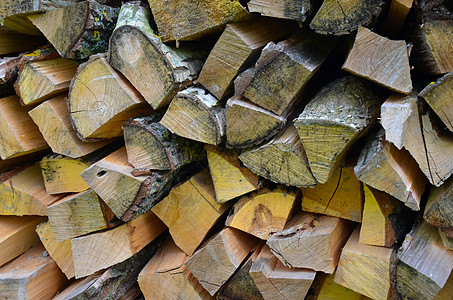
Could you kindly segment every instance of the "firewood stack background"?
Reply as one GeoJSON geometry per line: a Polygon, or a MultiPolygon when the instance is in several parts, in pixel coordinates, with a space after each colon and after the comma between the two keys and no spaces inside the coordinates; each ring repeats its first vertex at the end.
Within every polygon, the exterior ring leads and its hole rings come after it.
{"type": "Polygon", "coordinates": [[[152,1],[4,0],[0,2],[0,154],[0,299],[403,299],[453,299],[453,131],[453,2],[441,0],[252,0],[152,1]]]}

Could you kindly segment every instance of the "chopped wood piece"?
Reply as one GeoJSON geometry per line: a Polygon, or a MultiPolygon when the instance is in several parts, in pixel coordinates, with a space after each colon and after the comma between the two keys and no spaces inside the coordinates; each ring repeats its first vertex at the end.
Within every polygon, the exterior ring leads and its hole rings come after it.
{"type": "Polygon", "coordinates": [[[311,170],[319,183],[326,183],[335,171],[343,162],[348,151],[357,139],[364,135],[375,123],[379,114],[379,97],[368,83],[356,77],[349,76],[335,80],[324,87],[307,105],[304,110],[294,122],[308,159],[311,170]]]}
{"type": "Polygon", "coordinates": [[[23,254],[19,257],[0,268],[0,295],[6,299],[19,299],[23,300],[40,299],[50,299],[67,284],[67,280],[65,276],[60,270],[55,262],[51,258],[45,250],[42,245],[37,245],[23,254]]]}
{"type": "Polygon", "coordinates": [[[217,145],[222,142],[225,131],[226,123],[224,110],[217,99],[200,88],[189,87],[185,90],[181,91],[175,96],[160,123],[168,128],[171,132],[183,137],[208,144],[217,145]]]}
{"type": "Polygon", "coordinates": [[[233,210],[228,217],[225,225],[244,231],[261,239],[267,240],[275,233],[284,229],[286,223],[289,218],[298,197],[298,193],[286,189],[281,186],[274,190],[263,189],[242,198],[234,205],[233,210]]]}
{"type": "Polygon", "coordinates": [[[450,276],[444,286],[437,295],[434,299],[435,300],[448,300],[450,299],[452,294],[453,294],[453,271],[450,275],[450,276]]]}
{"type": "Polygon", "coordinates": [[[276,1],[262,0],[251,0],[247,5],[250,12],[257,12],[264,16],[276,18],[288,19],[302,22],[313,13],[314,9],[312,0],[280,0],[276,1]]]}
{"type": "Polygon", "coordinates": [[[169,231],[176,245],[186,253],[191,256],[207,236],[210,230],[221,216],[225,213],[231,204],[217,204],[215,198],[214,189],[209,172],[205,169],[194,176],[187,181],[173,188],[170,192],[168,196],[154,206],[151,210],[169,227],[169,231]]]}
{"type": "Polygon", "coordinates": [[[49,254],[56,263],[61,270],[66,276],[69,279],[74,277],[74,269],[73,256],[71,242],[69,239],[59,242],[55,240],[54,234],[51,227],[50,222],[44,222],[36,227],[36,232],[39,236],[42,243],[49,254]]]}
{"type": "Polygon", "coordinates": [[[169,236],[160,248],[143,269],[138,276],[138,283],[143,294],[146,299],[170,299],[172,298],[194,300],[199,299],[211,299],[211,296],[203,288],[196,279],[190,272],[184,264],[188,258],[187,254],[177,247],[169,236]]]}
{"type": "Polygon", "coordinates": [[[238,156],[242,163],[253,172],[258,175],[274,182],[290,186],[302,187],[313,186],[317,183],[309,167],[308,161],[306,154],[296,130],[293,124],[288,124],[287,129],[267,143],[257,148],[249,150],[245,150],[238,156]]]}
{"type": "Polygon", "coordinates": [[[1,216],[0,221],[0,266],[19,256],[30,248],[35,244],[39,242],[39,239],[35,231],[35,227],[40,223],[44,221],[45,219],[41,217],[36,217],[28,216],[24,217],[8,216],[1,216]]]}
{"type": "Polygon", "coordinates": [[[452,101],[451,100],[453,96],[453,72],[447,74],[435,82],[430,84],[423,89],[419,94],[419,95],[423,97],[430,106],[443,122],[449,130],[453,132],[453,105],[451,105],[452,101]]]}
{"type": "Polygon", "coordinates": [[[340,258],[341,250],[353,229],[352,223],[343,219],[327,216],[319,216],[309,213],[301,212],[290,220],[286,225],[284,230],[276,233],[270,237],[267,243],[271,250],[285,266],[299,268],[307,268],[328,273],[334,272],[340,258]]]}
{"type": "Polygon", "coordinates": [[[162,233],[167,228],[157,217],[153,212],[149,211],[133,220],[116,228],[105,231],[71,239],[73,253],[75,272],[75,277],[79,278],[90,275],[100,270],[111,266],[121,262],[131,257],[142,249],[162,233]]]}
{"type": "Polygon", "coordinates": [[[129,82],[111,67],[103,55],[97,55],[90,58],[88,62],[80,65],[70,87],[68,103],[70,118],[75,130],[82,139],[109,138],[122,135],[122,131],[121,127],[123,122],[142,113],[148,114],[151,110],[141,95],[131,86],[129,82]]]}
{"type": "Polygon", "coordinates": [[[238,0],[207,0],[202,3],[173,0],[174,1],[152,0],[148,0],[151,9],[158,28],[159,34],[164,42],[170,41],[197,40],[208,35],[212,35],[222,31],[226,24],[243,21],[251,18],[250,14],[248,13],[238,0]]]}
{"type": "Polygon", "coordinates": [[[279,299],[277,300],[298,299],[303,299],[306,295],[310,287],[314,280],[316,274],[315,270],[291,268],[284,266],[271,252],[268,246],[265,245],[252,265],[249,272],[262,295],[264,300],[279,299]]]}
{"type": "Polygon", "coordinates": [[[453,252],[445,248],[436,228],[425,222],[421,222],[416,229],[407,235],[405,241],[399,250],[394,264],[395,286],[397,294],[403,299],[433,299],[445,285],[453,268],[453,252]]]}
{"type": "Polygon", "coordinates": [[[398,34],[402,27],[411,8],[414,0],[392,0],[390,6],[390,7],[385,20],[382,26],[383,31],[389,34],[394,36],[398,34]]]}
{"type": "Polygon", "coordinates": [[[359,180],[378,190],[386,192],[402,202],[408,207],[416,211],[420,210],[421,198],[426,186],[426,178],[420,170],[416,162],[406,149],[399,150],[391,143],[385,141],[384,131],[381,129],[371,134],[360,155],[357,164],[354,169],[355,174],[359,180]]]}
{"type": "Polygon", "coordinates": [[[28,110],[20,105],[19,98],[16,96],[11,96],[6,98],[0,99],[0,155],[1,159],[6,159],[31,153],[40,151],[49,147],[43,138],[38,128],[27,114],[28,110]]]}
{"type": "Polygon", "coordinates": [[[449,237],[439,228],[438,227],[438,232],[442,240],[444,247],[449,250],[453,250],[453,238],[449,237]]]}
{"type": "Polygon", "coordinates": [[[245,167],[241,166],[236,152],[229,150],[225,150],[221,151],[220,149],[213,146],[206,145],[205,148],[207,152],[207,156],[211,175],[214,186],[217,203],[223,203],[257,189],[261,186],[259,178],[245,167]]]}
{"type": "Polygon", "coordinates": [[[52,60],[47,60],[27,63],[20,74],[17,84],[18,88],[16,91],[25,105],[34,105],[68,91],[70,82],[76,72],[78,65],[70,59],[59,58],[52,60]]]}
{"type": "Polygon", "coordinates": [[[309,212],[320,213],[332,216],[339,217],[361,223],[364,198],[363,196],[362,185],[354,174],[353,168],[349,167],[339,167],[334,173],[329,181],[323,184],[319,184],[313,188],[302,188],[302,209],[309,212]]]}
{"type": "Polygon", "coordinates": [[[384,1],[366,0],[324,0],[320,8],[313,19],[310,24],[310,28],[321,34],[346,35],[356,30],[360,26],[364,26],[371,25],[381,11],[381,7],[384,1]]]}
{"type": "Polygon", "coordinates": [[[453,238],[453,209],[452,205],[453,201],[453,177],[445,183],[439,187],[431,187],[431,189],[427,204],[426,205],[423,217],[426,221],[432,225],[441,229],[446,233],[448,237],[453,238]]]}
{"type": "Polygon", "coordinates": [[[44,138],[54,153],[65,155],[69,157],[76,158],[86,155],[106,145],[109,141],[85,142],[80,139],[72,126],[66,101],[68,97],[61,95],[46,101],[30,111],[28,113],[39,129],[44,138]]]}
{"type": "Polygon", "coordinates": [[[391,290],[390,275],[390,267],[393,256],[393,250],[389,248],[366,245],[359,243],[359,234],[360,228],[357,227],[342,250],[340,261],[336,273],[334,281],[339,284],[371,298],[386,300],[391,290]]]}
{"type": "Polygon", "coordinates": [[[354,43],[342,68],[343,69],[355,75],[365,78],[399,93],[409,94],[412,89],[408,52],[406,48],[406,42],[402,40],[398,41],[390,40],[375,33],[364,27],[359,27],[354,43]]]}
{"type": "Polygon", "coordinates": [[[107,42],[114,28],[117,19],[118,9],[99,4],[93,0],[88,0],[77,3],[42,14],[33,15],[28,17],[31,21],[44,35],[52,44],[62,57],[81,60],[87,58],[93,54],[106,52],[108,47],[107,42]]]}
{"type": "Polygon", "coordinates": [[[17,54],[33,50],[40,46],[45,44],[45,40],[41,37],[35,37],[28,35],[18,33],[3,26],[0,26],[0,55],[3,56],[7,54],[11,54],[13,53],[17,54]]]}
{"type": "Polygon", "coordinates": [[[318,274],[314,282],[315,292],[315,299],[336,300],[370,300],[372,299],[363,295],[341,285],[334,282],[335,273],[331,274],[318,274]]]}
{"type": "Polygon", "coordinates": [[[209,241],[204,247],[200,249],[187,260],[185,264],[189,270],[197,279],[202,286],[213,296],[221,287],[233,274],[240,266],[244,260],[256,247],[258,243],[258,239],[236,229],[232,228],[225,228],[209,241]]]}
{"type": "MultiPolygon", "coordinates": [[[[295,28],[293,23],[287,22],[271,18],[266,18],[258,17],[250,21],[238,23],[228,24],[204,64],[197,82],[201,84],[213,94],[218,100],[232,95],[233,81],[236,76],[257,59],[262,49],[267,43],[286,36],[295,28]]],[[[248,3],[249,9],[252,3],[248,3]]]]}

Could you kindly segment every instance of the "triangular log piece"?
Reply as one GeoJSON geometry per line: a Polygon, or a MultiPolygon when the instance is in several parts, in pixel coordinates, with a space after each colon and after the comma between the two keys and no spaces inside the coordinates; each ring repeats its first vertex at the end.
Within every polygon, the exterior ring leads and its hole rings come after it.
{"type": "Polygon", "coordinates": [[[1,159],[6,159],[31,153],[40,151],[49,148],[47,144],[39,130],[28,115],[28,110],[20,105],[19,98],[16,96],[11,96],[6,98],[0,99],[0,155],[1,159]]]}
{"type": "Polygon", "coordinates": [[[388,35],[395,36],[399,33],[413,4],[414,0],[392,0],[386,17],[382,26],[382,30],[388,35]]]}
{"type": "Polygon", "coordinates": [[[264,300],[272,300],[303,299],[306,295],[314,280],[316,274],[315,270],[292,268],[285,266],[272,254],[268,246],[264,244],[258,256],[253,263],[249,271],[264,300]]]}
{"type": "Polygon", "coordinates": [[[352,223],[346,220],[334,217],[326,216],[319,216],[311,213],[301,212],[290,220],[286,225],[284,230],[274,234],[268,239],[267,244],[271,250],[285,266],[292,268],[307,268],[328,273],[334,272],[340,258],[341,250],[353,229],[352,223]]]}
{"type": "Polygon", "coordinates": [[[241,165],[238,158],[238,154],[232,150],[224,150],[222,151],[214,146],[206,145],[205,148],[207,152],[208,163],[215,190],[216,198],[217,203],[223,203],[242,195],[260,188],[261,184],[259,177],[246,168],[241,165]]]}
{"type": "Polygon", "coordinates": [[[300,197],[298,193],[287,189],[283,187],[279,187],[274,190],[263,189],[243,197],[234,205],[233,210],[226,221],[226,225],[243,231],[262,239],[267,240],[275,233],[284,229],[286,223],[291,216],[295,203],[299,203],[296,199],[300,197]]]}
{"type": "Polygon", "coordinates": [[[204,64],[197,82],[201,84],[213,94],[217,99],[223,99],[232,95],[233,89],[233,81],[235,77],[257,59],[263,47],[268,43],[286,36],[295,29],[294,23],[270,18],[258,17],[250,21],[228,24],[204,64]]]}
{"type": "Polygon", "coordinates": [[[40,241],[34,229],[37,225],[45,220],[45,218],[28,216],[24,217],[8,216],[1,216],[0,221],[0,266],[19,256],[34,245],[40,241]]]}
{"type": "Polygon", "coordinates": [[[151,108],[142,97],[131,85],[125,78],[111,67],[103,55],[97,55],[91,57],[89,61],[79,66],[77,73],[71,83],[70,87],[68,103],[70,118],[75,130],[82,139],[89,139],[117,137],[123,134],[121,126],[125,121],[142,113],[147,114],[151,112],[151,108]]]}
{"type": "Polygon", "coordinates": [[[142,215],[131,221],[113,229],[76,238],[71,239],[73,254],[75,273],[75,278],[81,278],[92,274],[100,270],[124,261],[137,253],[161,234],[167,228],[152,211],[142,215]]]}
{"type": "Polygon", "coordinates": [[[52,44],[62,57],[80,60],[85,59],[94,54],[106,52],[108,47],[108,41],[116,23],[118,13],[118,9],[99,4],[93,0],[88,0],[77,3],[42,14],[33,15],[28,17],[31,21],[44,35],[52,44]]]}
{"type": "Polygon", "coordinates": [[[169,103],[178,91],[191,84],[193,80],[197,78],[208,52],[198,47],[183,45],[177,48],[163,44],[160,38],[155,35],[149,24],[150,14],[148,9],[136,3],[125,3],[121,9],[116,28],[110,40],[109,53],[109,61],[112,66],[123,74],[142,95],[147,102],[155,109],[161,108],[169,103]]]}
{"type": "Polygon", "coordinates": [[[23,300],[46,299],[50,299],[68,284],[67,278],[60,270],[57,265],[48,254],[42,245],[38,244],[14,260],[5,265],[0,268],[0,294],[7,299],[19,299],[23,300]]]}
{"type": "Polygon", "coordinates": [[[246,258],[256,247],[258,243],[258,239],[236,229],[232,228],[226,228],[220,232],[207,243],[204,247],[200,249],[187,260],[185,264],[189,270],[198,280],[201,285],[213,296],[221,287],[233,274],[240,266],[246,258]]]}
{"type": "Polygon", "coordinates": [[[406,149],[399,150],[391,143],[385,141],[384,130],[381,129],[371,134],[360,155],[357,164],[354,169],[355,174],[359,180],[376,189],[387,193],[401,201],[408,207],[416,211],[420,210],[421,198],[426,186],[426,178],[419,168],[416,161],[412,157],[406,149]]]}
{"type": "Polygon", "coordinates": [[[367,297],[348,288],[334,282],[335,273],[331,274],[323,274],[318,273],[314,283],[313,287],[315,291],[315,299],[336,300],[371,300],[371,298],[367,297]]]}
{"type": "Polygon", "coordinates": [[[426,221],[432,225],[441,229],[451,238],[453,238],[453,177],[445,183],[439,187],[431,187],[431,189],[427,204],[426,205],[423,217],[426,221]]]}
{"type": "Polygon", "coordinates": [[[449,250],[453,250],[453,238],[449,237],[439,228],[438,227],[438,232],[442,240],[444,247],[449,250]]]}
{"type": "Polygon", "coordinates": [[[251,0],[247,5],[250,12],[257,12],[264,16],[269,16],[269,17],[299,21],[303,22],[308,17],[314,12],[313,0],[280,0],[276,1],[264,0],[251,0]]]}
{"type": "Polygon", "coordinates": [[[17,54],[33,50],[45,44],[45,40],[41,37],[36,37],[24,34],[21,34],[15,31],[11,30],[4,26],[0,26],[0,55],[3,56],[9,54],[17,54]]]}
{"type": "Polygon", "coordinates": [[[67,99],[66,95],[61,95],[44,102],[30,111],[29,114],[32,119],[39,129],[44,138],[54,153],[61,154],[73,158],[78,158],[86,155],[106,145],[110,141],[86,142],[81,140],[72,126],[66,101],[67,99]]]}
{"type": "Polygon", "coordinates": [[[333,174],[330,180],[323,184],[319,184],[313,188],[302,188],[302,210],[316,213],[320,213],[332,216],[339,217],[361,223],[364,198],[363,196],[362,185],[355,175],[353,167],[339,167],[333,174]]]}
{"type": "Polygon", "coordinates": [[[253,172],[258,175],[274,182],[290,186],[302,187],[313,186],[317,183],[309,167],[308,159],[296,129],[293,124],[289,124],[284,131],[269,142],[256,148],[245,150],[238,157],[244,165],[253,172]]]}
{"type": "Polygon", "coordinates": [[[393,250],[389,248],[366,245],[359,243],[359,234],[360,228],[357,227],[342,250],[340,261],[336,273],[334,281],[339,284],[373,299],[380,300],[386,300],[391,292],[390,271],[390,267],[393,257],[393,250]]]}
{"type": "Polygon", "coordinates": [[[32,62],[25,65],[18,79],[16,92],[20,97],[25,105],[35,105],[40,103],[57,95],[62,94],[68,91],[70,83],[76,72],[78,65],[71,60],[63,58],[57,58],[57,59],[32,62]]]}
{"type": "Polygon", "coordinates": [[[433,299],[445,285],[453,268],[453,252],[445,248],[436,228],[427,223],[422,221],[415,230],[408,234],[403,244],[398,252],[394,265],[395,286],[397,294],[404,299],[433,299]]]}
{"type": "Polygon", "coordinates": [[[188,258],[187,254],[177,247],[171,238],[172,237],[168,237],[160,248],[143,269],[138,276],[138,283],[143,294],[146,299],[168,299],[175,298],[179,299],[196,300],[200,299],[207,300],[212,298],[191,273],[184,264],[188,258]]]}
{"type": "Polygon", "coordinates": [[[238,0],[208,0],[201,3],[196,2],[178,1],[148,0],[150,6],[161,37],[164,42],[170,41],[197,40],[209,35],[212,35],[221,32],[227,23],[233,23],[243,21],[251,18],[250,14],[245,9],[238,0]]]}
{"type": "Polygon", "coordinates": [[[396,41],[388,39],[377,34],[364,27],[359,27],[354,43],[342,68],[343,69],[355,75],[365,78],[399,93],[408,94],[412,91],[412,83],[410,73],[409,59],[405,40],[396,41]]]}
{"type": "Polygon", "coordinates": [[[381,6],[383,5],[383,1],[367,0],[325,0],[313,19],[310,24],[310,28],[321,34],[345,35],[357,30],[358,27],[362,25],[366,26],[371,24],[377,17],[381,11],[381,6]]]}
{"type": "Polygon", "coordinates": [[[69,279],[74,277],[74,268],[72,248],[70,239],[64,240],[60,242],[56,241],[54,234],[51,227],[50,222],[44,222],[36,227],[36,232],[39,236],[42,243],[49,254],[56,263],[61,270],[66,276],[69,279]]]}
{"type": "Polygon", "coordinates": [[[325,183],[329,180],[333,173],[343,162],[348,151],[357,139],[364,135],[376,122],[379,112],[379,97],[368,83],[356,77],[348,76],[333,81],[320,90],[294,122],[308,159],[311,170],[319,183],[325,183]]]}
{"type": "Polygon", "coordinates": [[[190,87],[185,90],[181,91],[175,96],[165,114],[160,122],[173,133],[183,137],[208,144],[217,145],[222,142],[225,132],[226,123],[225,116],[225,112],[219,101],[210,94],[199,88],[190,87]]]}

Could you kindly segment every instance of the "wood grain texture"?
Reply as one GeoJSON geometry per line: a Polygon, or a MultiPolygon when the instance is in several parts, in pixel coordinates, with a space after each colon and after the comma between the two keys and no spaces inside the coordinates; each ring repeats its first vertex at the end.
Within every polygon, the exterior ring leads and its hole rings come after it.
{"type": "Polygon", "coordinates": [[[249,12],[257,12],[264,16],[267,16],[275,18],[295,20],[296,21],[305,21],[314,11],[314,6],[312,0],[280,0],[276,1],[262,0],[251,0],[248,4],[249,12]]]}
{"type": "Polygon", "coordinates": [[[439,187],[431,187],[430,193],[428,199],[425,209],[423,217],[428,223],[443,230],[450,238],[453,238],[453,181],[453,177],[445,183],[439,187]]]}

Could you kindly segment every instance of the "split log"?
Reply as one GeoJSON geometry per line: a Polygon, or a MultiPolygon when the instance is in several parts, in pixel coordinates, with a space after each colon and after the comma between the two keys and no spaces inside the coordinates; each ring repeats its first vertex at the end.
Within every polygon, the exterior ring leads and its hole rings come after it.
{"type": "Polygon", "coordinates": [[[449,300],[453,292],[453,271],[450,275],[449,279],[447,281],[444,286],[434,299],[437,300],[449,300]]]}
{"type": "Polygon", "coordinates": [[[227,0],[214,1],[216,0],[205,1],[203,4],[197,2],[175,1],[148,0],[150,6],[158,28],[159,34],[164,42],[173,41],[197,40],[203,37],[221,32],[227,23],[233,23],[242,21],[252,18],[238,0],[231,1],[227,0]]]}
{"type": "Polygon", "coordinates": [[[234,206],[226,221],[226,225],[243,231],[255,236],[263,240],[267,240],[275,233],[284,229],[286,223],[290,217],[296,203],[299,203],[299,193],[279,187],[274,190],[262,189],[247,196],[242,197],[234,206]]]}
{"type": "Polygon", "coordinates": [[[31,51],[45,44],[45,40],[41,37],[36,37],[24,34],[19,33],[9,29],[3,26],[0,26],[0,57],[9,54],[17,54],[25,52],[31,51]]]}
{"type": "Polygon", "coordinates": [[[49,147],[43,138],[37,126],[33,123],[32,119],[28,116],[28,110],[20,105],[19,98],[16,96],[11,96],[6,98],[0,99],[0,134],[1,138],[0,143],[0,155],[1,159],[6,159],[31,153],[40,151],[49,147]]]}
{"type": "Polygon", "coordinates": [[[224,110],[217,99],[200,88],[189,87],[185,90],[179,92],[173,99],[165,114],[160,122],[173,133],[186,138],[208,144],[217,145],[222,142],[225,132],[226,123],[224,110]]]}
{"type": "Polygon", "coordinates": [[[124,261],[137,253],[161,234],[167,227],[157,218],[153,212],[149,212],[138,217],[132,221],[115,228],[105,231],[71,239],[73,253],[75,273],[75,278],[79,278],[90,275],[100,270],[114,265],[124,261]]]}
{"type": "Polygon", "coordinates": [[[271,251],[285,266],[299,268],[307,268],[328,273],[334,272],[340,258],[341,250],[353,229],[352,223],[343,219],[327,216],[319,216],[309,213],[301,212],[290,220],[286,225],[284,230],[276,233],[267,241],[267,245],[270,247],[271,251]]]}
{"type": "Polygon", "coordinates": [[[348,151],[357,139],[363,136],[375,123],[379,114],[379,97],[368,83],[356,77],[348,76],[336,80],[327,85],[317,93],[315,97],[308,103],[304,110],[294,122],[300,138],[305,149],[311,170],[319,183],[325,183],[329,180],[333,173],[343,162],[348,151]]]}
{"type": "Polygon", "coordinates": [[[334,282],[335,273],[331,274],[323,274],[318,273],[313,286],[315,289],[315,299],[338,300],[372,300],[369,298],[348,288],[334,282]]]}
{"type": "Polygon", "coordinates": [[[244,165],[253,172],[258,175],[274,182],[290,186],[302,187],[313,186],[317,183],[310,169],[306,154],[296,130],[292,123],[283,132],[267,143],[254,149],[244,150],[238,157],[244,165]]]}
{"type": "Polygon", "coordinates": [[[220,232],[213,238],[202,248],[200,249],[187,260],[185,264],[189,270],[198,280],[201,285],[208,291],[212,297],[239,267],[247,256],[256,248],[257,243],[257,239],[245,233],[233,228],[226,228],[220,232]]]}
{"type": "Polygon", "coordinates": [[[34,105],[68,91],[70,82],[76,72],[78,65],[70,59],[58,58],[53,60],[48,60],[33,62],[26,64],[20,74],[17,84],[16,92],[20,97],[25,105],[34,105]]]}
{"type": "Polygon", "coordinates": [[[354,174],[353,168],[349,167],[339,167],[333,174],[330,180],[323,184],[319,184],[313,188],[302,188],[302,209],[309,212],[326,214],[327,215],[338,217],[358,222],[362,222],[362,214],[364,198],[363,196],[362,185],[354,174]]]}
{"type": "Polygon", "coordinates": [[[264,16],[267,16],[275,18],[288,19],[303,22],[314,12],[313,0],[280,0],[276,1],[262,0],[251,0],[247,5],[250,12],[257,12],[264,16]]]}
{"type": "Polygon", "coordinates": [[[61,95],[44,102],[28,112],[33,121],[38,127],[40,131],[47,143],[51,148],[54,153],[61,154],[73,158],[78,158],[86,155],[106,145],[110,141],[87,142],[81,141],[71,123],[68,108],[66,101],[68,97],[61,95]]]}
{"type": "Polygon", "coordinates": [[[411,8],[413,4],[414,0],[392,0],[390,6],[389,10],[382,26],[382,30],[388,34],[396,36],[401,29],[411,8]]]}
{"type": "Polygon", "coordinates": [[[445,248],[436,228],[425,222],[421,222],[414,231],[407,235],[402,247],[399,249],[394,266],[395,286],[397,294],[403,299],[433,299],[445,285],[453,268],[453,252],[445,248]]]}
{"type": "Polygon", "coordinates": [[[9,263],[0,268],[0,294],[6,299],[22,299],[26,300],[37,299],[50,299],[67,284],[67,280],[65,276],[60,270],[56,264],[41,245],[37,245],[9,263]]]}
{"type": "Polygon", "coordinates": [[[91,57],[88,62],[80,65],[70,87],[68,103],[70,118],[75,130],[82,139],[110,138],[122,135],[122,131],[121,127],[124,121],[141,113],[147,114],[151,112],[151,109],[143,98],[130,84],[125,78],[111,67],[103,55],[97,55],[91,57]]]}
{"type": "MultiPolygon", "coordinates": [[[[221,100],[227,97],[231,96],[235,77],[257,59],[263,47],[268,43],[284,37],[293,31],[295,27],[293,23],[285,22],[276,19],[259,17],[247,22],[228,24],[214,47],[210,53],[202,69],[197,81],[212,93],[217,99],[221,100]]],[[[251,9],[251,2],[247,5],[251,9]]],[[[276,7],[274,2],[271,7],[276,7]]]]}
{"type": "Polygon", "coordinates": [[[446,233],[448,237],[453,238],[453,177],[445,183],[439,187],[431,187],[431,189],[427,204],[426,205],[423,217],[428,223],[432,225],[441,229],[446,233]]]}
{"type": "Polygon", "coordinates": [[[406,48],[406,42],[402,40],[398,41],[390,40],[375,33],[364,27],[359,27],[354,43],[342,68],[343,69],[355,75],[365,78],[394,91],[408,95],[412,89],[412,83],[411,79],[408,52],[406,48]]]}
{"type": "Polygon", "coordinates": [[[240,165],[237,153],[231,150],[220,151],[220,149],[212,146],[206,145],[205,148],[207,152],[208,163],[214,187],[217,203],[223,203],[242,195],[260,188],[261,184],[259,177],[246,168],[240,165]]]}
{"type": "Polygon", "coordinates": [[[453,238],[449,237],[439,228],[438,227],[438,232],[440,237],[441,237],[444,247],[449,250],[453,250],[453,238]]]}
{"type": "MultiPolygon", "coordinates": [[[[109,61],[112,66],[123,74],[142,95],[147,102],[155,109],[161,108],[168,104],[176,94],[180,90],[191,84],[198,75],[202,67],[204,59],[207,55],[206,51],[198,47],[183,45],[177,48],[163,44],[160,37],[156,36],[149,23],[150,15],[148,9],[135,2],[130,2],[122,6],[116,27],[110,39],[109,54],[109,61]]],[[[180,11],[176,10],[171,13],[180,11]]],[[[170,5],[167,1],[166,5],[170,5]]]]}
{"type": "Polygon", "coordinates": [[[340,261],[336,273],[334,281],[339,284],[371,298],[386,300],[391,292],[390,271],[390,267],[393,257],[393,250],[389,248],[366,245],[359,243],[359,234],[360,228],[357,227],[342,250],[340,261]]]}
{"type": "Polygon", "coordinates": [[[80,60],[85,59],[94,54],[106,52],[108,47],[108,40],[115,26],[118,13],[118,9],[99,4],[93,0],[87,0],[41,14],[27,16],[31,21],[44,35],[52,44],[62,57],[80,60]]]}
{"type": "Polygon", "coordinates": [[[346,35],[356,30],[360,26],[367,26],[373,23],[381,11],[381,6],[383,5],[383,1],[365,0],[325,0],[314,17],[310,24],[310,28],[321,34],[346,35]]]}

